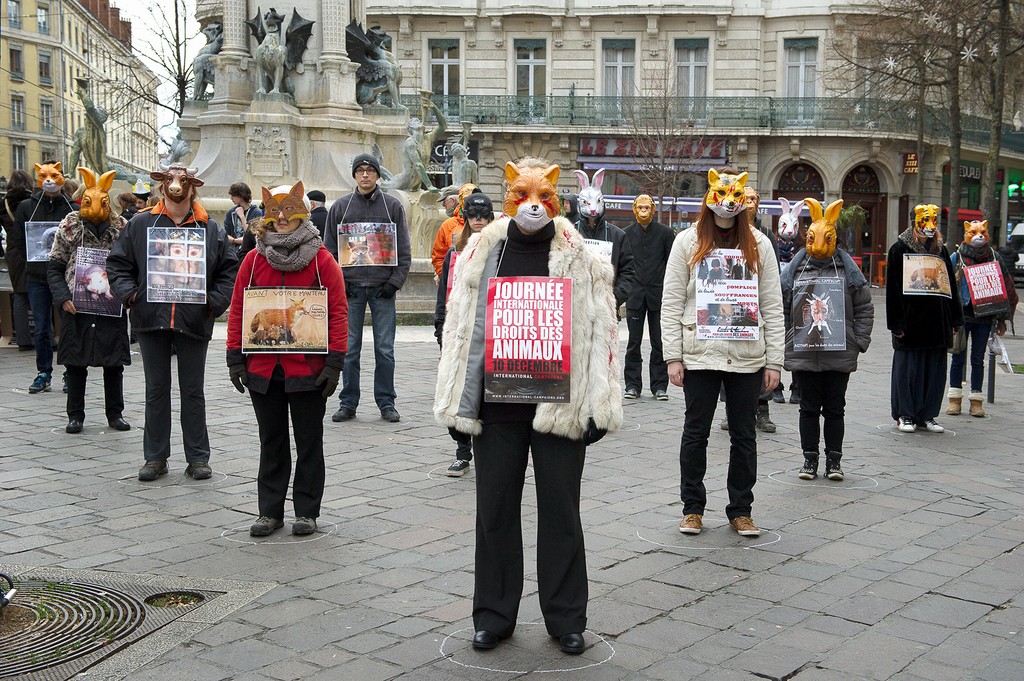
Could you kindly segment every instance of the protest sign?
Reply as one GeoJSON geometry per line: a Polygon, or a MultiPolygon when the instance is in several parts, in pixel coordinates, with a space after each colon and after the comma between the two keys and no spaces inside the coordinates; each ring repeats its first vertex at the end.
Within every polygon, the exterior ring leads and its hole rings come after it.
{"type": "Polygon", "coordinates": [[[697,322],[697,338],[703,340],[756,340],[760,338],[758,293],[757,277],[746,264],[742,251],[738,249],[713,249],[701,261],[698,266],[695,298],[697,322]]]}
{"type": "Polygon", "coordinates": [[[572,301],[572,279],[544,277],[496,277],[488,279],[485,333],[484,401],[528,403],[553,402],[570,402],[570,360],[572,301]]]}
{"type": "Polygon", "coordinates": [[[200,228],[178,227],[171,228],[149,227],[147,237],[147,285],[146,298],[148,302],[161,303],[205,304],[207,293],[205,230],[200,228]]]}
{"type": "Polygon", "coordinates": [[[455,267],[459,252],[452,250],[449,260],[449,267],[446,282],[446,292],[445,301],[449,298],[455,282],[455,267]]]}
{"type": "Polygon", "coordinates": [[[609,241],[585,238],[584,241],[588,249],[602,260],[612,263],[613,247],[613,243],[609,241]]]}
{"type": "Polygon", "coordinates": [[[327,290],[289,287],[245,287],[243,294],[241,338],[242,353],[285,353],[326,354],[328,350],[328,337],[327,290]]]}
{"type": "Polygon", "coordinates": [[[971,301],[976,316],[987,316],[1009,311],[1009,304],[1006,286],[999,263],[994,261],[964,267],[963,272],[967,282],[971,301]]]}
{"type": "Polygon", "coordinates": [[[110,288],[106,268],[106,262],[109,251],[105,249],[78,247],[76,251],[74,279],[74,288],[72,292],[72,298],[75,308],[79,312],[115,317],[121,317],[123,308],[119,300],[115,298],[110,288]]]}
{"type": "Polygon", "coordinates": [[[841,351],[846,349],[845,279],[841,277],[814,277],[795,281],[793,289],[792,311],[793,331],[793,350],[798,352],[803,351],[841,351]]]}
{"type": "Polygon", "coordinates": [[[939,256],[927,254],[909,254],[904,254],[902,287],[904,295],[939,295],[951,299],[951,287],[945,260],[939,256]]]}
{"type": "Polygon", "coordinates": [[[338,263],[343,267],[372,266],[397,266],[397,227],[395,223],[389,222],[372,223],[368,222],[338,224],[338,263]]]}
{"type": "Polygon", "coordinates": [[[47,262],[56,236],[57,229],[60,223],[55,221],[27,221],[25,227],[26,261],[31,262],[47,262]]]}

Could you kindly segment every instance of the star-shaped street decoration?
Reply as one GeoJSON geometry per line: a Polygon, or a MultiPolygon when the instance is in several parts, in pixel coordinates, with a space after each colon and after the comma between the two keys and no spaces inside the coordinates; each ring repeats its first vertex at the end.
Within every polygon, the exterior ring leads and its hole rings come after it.
{"type": "Polygon", "coordinates": [[[968,46],[962,49],[960,53],[963,60],[968,63],[971,63],[977,59],[978,53],[978,49],[972,46],[968,46]]]}
{"type": "Polygon", "coordinates": [[[894,57],[890,56],[883,61],[885,66],[888,70],[893,71],[896,69],[897,63],[894,57]]]}
{"type": "Polygon", "coordinates": [[[989,46],[989,50],[992,57],[999,57],[999,46],[997,42],[989,46]]]}
{"type": "Polygon", "coordinates": [[[927,26],[932,29],[937,29],[939,25],[939,18],[936,14],[932,13],[927,13],[924,18],[927,26]]]}

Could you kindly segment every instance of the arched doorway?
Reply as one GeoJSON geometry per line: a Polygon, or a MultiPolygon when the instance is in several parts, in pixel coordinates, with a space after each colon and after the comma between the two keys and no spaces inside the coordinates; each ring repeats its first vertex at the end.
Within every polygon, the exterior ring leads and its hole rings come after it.
{"type": "MultiPolygon", "coordinates": [[[[779,177],[777,188],[773,190],[773,200],[783,196],[791,201],[796,201],[806,198],[814,198],[822,202],[824,198],[824,181],[819,172],[812,166],[806,163],[794,163],[786,168],[779,177]]],[[[778,234],[778,216],[772,220],[773,233],[778,234]]]]}
{"type": "Polygon", "coordinates": [[[871,274],[876,262],[884,258],[887,252],[887,206],[886,195],[882,193],[878,176],[872,168],[862,164],[852,169],[843,180],[841,197],[844,201],[844,209],[858,204],[868,214],[863,222],[848,228],[838,236],[856,256],[866,257],[867,273],[871,274]]]}

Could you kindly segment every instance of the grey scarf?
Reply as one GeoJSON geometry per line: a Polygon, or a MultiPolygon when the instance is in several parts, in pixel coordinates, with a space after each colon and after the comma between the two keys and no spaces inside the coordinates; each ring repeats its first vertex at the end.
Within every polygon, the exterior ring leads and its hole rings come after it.
{"type": "Polygon", "coordinates": [[[935,237],[926,240],[923,244],[918,241],[914,233],[914,227],[910,226],[903,232],[898,237],[906,246],[916,253],[921,254],[928,254],[941,255],[943,244],[941,238],[941,233],[937,231],[935,237]]]}
{"type": "Polygon", "coordinates": [[[259,253],[264,256],[272,267],[280,271],[289,272],[299,271],[308,265],[316,255],[322,244],[317,228],[306,218],[295,231],[286,234],[270,231],[266,231],[261,238],[256,238],[256,248],[259,253]]]}

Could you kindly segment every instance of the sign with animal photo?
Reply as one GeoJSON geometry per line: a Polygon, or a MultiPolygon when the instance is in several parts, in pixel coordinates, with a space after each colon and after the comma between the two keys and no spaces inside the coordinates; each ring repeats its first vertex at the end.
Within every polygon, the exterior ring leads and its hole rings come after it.
{"type": "Polygon", "coordinates": [[[546,402],[567,403],[570,399],[570,365],[572,302],[572,279],[544,277],[493,277],[488,280],[485,332],[484,399],[488,402],[537,403],[546,402]]]}
{"type": "Polygon", "coordinates": [[[904,254],[903,263],[903,275],[902,286],[904,295],[936,295],[951,298],[951,285],[945,261],[942,257],[929,254],[904,254]]]}
{"type": "Polygon", "coordinates": [[[149,303],[205,304],[207,300],[206,245],[205,230],[200,228],[177,227],[171,228],[149,227],[147,237],[147,285],[146,298],[149,303]]]}
{"type": "Polygon", "coordinates": [[[614,244],[609,241],[594,239],[584,239],[587,248],[599,258],[610,263],[612,262],[613,248],[614,244]]]}
{"type": "Polygon", "coordinates": [[[109,251],[104,249],[77,247],[75,259],[74,288],[72,293],[74,306],[80,312],[105,316],[121,317],[123,309],[121,303],[114,296],[110,288],[106,268],[106,262],[109,251]]]}
{"type": "Polygon", "coordinates": [[[1009,311],[1009,304],[1006,286],[999,263],[992,261],[963,267],[963,272],[966,279],[973,309],[976,316],[987,316],[1009,311]]]}
{"type": "Polygon", "coordinates": [[[27,221],[25,227],[26,261],[31,262],[47,262],[55,239],[58,227],[60,223],[56,221],[27,221]]]}
{"type": "Polygon", "coordinates": [[[792,305],[793,337],[793,350],[797,352],[806,351],[842,351],[846,349],[845,282],[844,277],[814,277],[794,282],[792,305]]]}
{"type": "Polygon", "coordinates": [[[397,266],[397,227],[395,223],[389,222],[374,223],[363,222],[359,223],[342,223],[338,225],[338,263],[343,267],[374,266],[397,266]]]}
{"type": "Polygon", "coordinates": [[[285,353],[326,354],[328,350],[327,288],[309,289],[286,287],[246,287],[244,291],[242,313],[242,352],[246,354],[257,353],[285,353]]]}
{"type": "Polygon", "coordinates": [[[758,285],[757,277],[746,264],[742,251],[738,249],[712,249],[697,266],[696,297],[697,338],[703,340],[758,340],[760,336],[758,285]]]}

